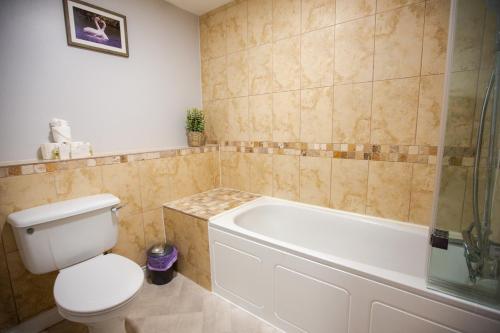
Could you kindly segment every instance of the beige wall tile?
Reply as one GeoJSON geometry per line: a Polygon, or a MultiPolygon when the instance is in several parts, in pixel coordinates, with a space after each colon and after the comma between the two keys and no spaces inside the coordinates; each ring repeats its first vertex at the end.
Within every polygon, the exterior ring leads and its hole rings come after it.
{"type": "Polygon", "coordinates": [[[102,166],[104,192],[110,193],[120,198],[121,202],[125,207],[121,209],[120,214],[123,217],[133,215],[142,212],[139,171],[138,164],[134,162],[133,162],[119,164],[107,165],[102,166]]]}
{"type": "Polygon", "coordinates": [[[435,165],[414,164],[413,167],[412,180],[411,197],[409,221],[415,223],[426,225],[431,225],[431,220],[433,199],[433,195],[435,180],[435,165]]]}
{"type": "Polygon", "coordinates": [[[272,92],[273,83],[272,60],[273,62],[272,44],[267,44],[248,50],[249,78],[249,93],[252,95],[272,92]]]}
{"type": "Polygon", "coordinates": [[[227,139],[231,141],[247,141],[249,137],[248,133],[249,131],[248,103],[248,102],[248,97],[240,97],[228,100],[227,123],[227,139]]]}
{"type": "Polygon", "coordinates": [[[210,290],[211,285],[210,281],[210,263],[208,239],[208,225],[207,221],[192,217],[170,209],[164,208],[164,221],[166,232],[168,242],[175,245],[179,251],[177,269],[182,274],[189,278],[200,285],[210,290]]]}
{"type": "Polygon", "coordinates": [[[272,159],[273,159],[271,154],[249,154],[250,170],[250,192],[265,195],[272,196],[272,188],[273,166],[272,159]]]}
{"type": "Polygon", "coordinates": [[[330,27],[310,32],[302,35],[300,60],[301,62],[301,82],[302,88],[308,88],[324,86],[328,86],[333,84],[334,52],[334,28],[330,27]]]}
{"type": "Polygon", "coordinates": [[[174,200],[210,189],[218,185],[218,178],[215,172],[218,171],[218,166],[213,154],[205,153],[207,154],[194,154],[182,156],[178,156],[167,159],[168,170],[171,184],[171,200],[174,200]]]}
{"type": "Polygon", "coordinates": [[[377,0],[377,12],[385,11],[416,3],[422,2],[424,0],[377,0]]]}
{"type": "Polygon", "coordinates": [[[208,59],[209,59],[209,48],[210,46],[208,41],[209,39],[209,28],[208,24],[209,24],[208,16],[201,16],[199,20],[200,48],[200,54],[201,60],[202,62],[208,59]]]}
{"type": "Polygon", "coordinates": [[[31,175],[2,178],[0,180],[0,229],[3,229],[8,215],[13,212],[45,204],[56,201],[57,199],[54,176],[51,174],[37,174],[35,175],[31,175]]]}
{"type": "Polygon", "coordinates": [[[333,87],[327,87],[323,88],[307,89],[301,91],[301,112],[300,141],[302,142],[319,143],[330,143],[332,136],[332,123],[333,101],[333,87]]]}
{"type": "Polygon", "coordinates": [[[228,94],[227,91],[227,78],[226,74],[227,68],[226,58],[224,55],[223,57],[215,58],[208,61],[208,81],[206,99],[209,100],[219,99],[226,98],[228,94]]]}
{"type": "Polygon", "coordinates": [[[53,295],[53,288],[57,272],[53,272],[40,275],[35,275],[28,272],[25,268],[19,253],[18,251],[7,254],[7,260],[17,312],[20,321],[24,321],[29,318],[45,310],[47,310],[55,306],[53,295]]]}
{"type": "Polygon", "coordinates": [[[335,22],[335,0],[307,0],[302,2],[302,32],[306,32],[323,28],[328,26],[332,26],[335,22]]]}
{"type": "Polygon", "coordinates": [[[372,82],[367,83],[363,83],[334,86],[334,93],[333,131],[332,141],[338,143],[366,143],[370,141],[370,124],[372,97],[372,82]]]}
{"type": "Polygon", "coordinates": [[[366,209],[366,204],[368,177],[368,161],[362,160],[336,159],[332,159],[331,193],[331,197],[330,206],[335,209],[344,210],[364,214],[366,209]]]}
{"type": "Polygon", "coordinates": [[[341,83],[364,82],[371,81],[373,78],[374,44],[375,16],[369,16],[364,18],[340,24],[335,27],[335,65],[334,78],[335,84],[341,83]]]}
{"type": "Polygon", "coordinates": [[[421,3],[378,14],[376,18],[375,43],[374,74],[375,80],[379,80],[415,76],[420,74],[421,59],[423,38],[423,29],[425,4],[421,3]]]}
{"type": "Polygon", "coordinates": [[[460,71],[477,70],[479,67],[481,52],[481,46],[485,13],[484,3],[480,1],[457,1],[457,14],[456,21],[461,23],[456,25],[455,38],[453,50],[453,57],[452,72],[460,71]]]}
{"type": "Polygon", "coordinates": [[[450,146],[459,146],[466,147],[470,146],[473,127],[474,111],[474,106],[476,102],[476,92],[478,71],[461,72],[451,73],[450,82],[450,88],[448,100],[448,110],[445,139],[445,145],[450,146]]]}
{"type": "Polygon", "coordinates": [[[291,200],[299,200],[299,189],[300,185],[299,180],[299,156],[281,155],[273,155],[273,196],[280,198],[291,200]]]}
{"type": "Polygon", "coordinates": [[[143,213],[143,218],[144,226],[145,244],[145,248],[147,249],[155,244],[159,243],[163,243],[166,241],[165,237],[165,233],[162,213],[163,209],[159,205],[159,207],[149,211],[143,213]]]}
{"type": "Polygon", "coordinates": [[[0,330],[6,329],[6,328],[14,326],[17,322],[17,315],[13,293],[5,254],[1,238],[0,239],[0,330]]]}
{"type": "Polygon", "coordinates": [[[58,200],[66,200],[84,196],[102,193],[103,189],[101,167],[95,167],[93,168],[86,168],[69,170],[59,171],[54,174],[55,178],[55,182],[58,200]]]}
{"type": "Polygon", "coordinates": [[[241,2],[227,8],[225,17],[226,23],[226,47],[227,53],[237,52],[246,48],[247,42],[247,2],[241,2]]]}
{"type": "Polygon", "coordinates": [[[248,46],[253,47],[272,42],[272,0],[248,0],[248,46]]]}
{"type": "Polygon", "coordinates": [[[379,144],[413,144],[415,140],[416,123],[418,103],[418,97],[419,77],[413,78],[390,80],[374,82],[371,128],[371,142],[379,144]]]}
{"type": "Polygon", "coordinates": [[[463,167],[449,166],[443,166],[441,172],[440,187],[440,191],[438,199],[438,210],[437,214],[436,227],[442,229],[456,231],[461,231],[460,227],[462,218],[462,211],[467,178],[467,168],[463,167]]]}
{"type": "Polygon", "coordinates": [[[273,140],[280,142],[295,142],[299,140],[300,132],[300,91],[289,91],[291,92],[273,93],[273,140]]]}
{"type": "Polygon", "coordinates": [[[331,169],[332,158],[300,156],[300,201],[311,204],[323,206],[328,206],[330,199],[331,169]]]}
{"type": "Polygon", "coordinates": [[[295,90],[300,88],[300,37],[297,36],[275,42],[273,46],[273,91],[282,91],[295,90]]]}
{"type": "Polygon", "coordinates": [[[192,172],[193,164],[191,157],[193,155],[187,155],[183,156],[177,156],[166,159],[168,176],[169,176],[170,182],[171,197],[170,200],[174,200],[197,193],[197,190],[194,181],[192,172]]]}
{"type": "Polygon", "coordinates": [[[14,235],[13,230],[10,224],[6,223],[5,224],[2,231],[1,239],[0,239],[3,243],[3,249],[7,254],[18,250],[14,235]]]}
{"type": "Polygon", "coordinates": [[[220,174],[218,152],[208,152],[201,154],[192,154],[186,156],[191,178],[194,184],[194,192],[193,194],[206,191],[215,188],[219,186],[219,172],[220,174]]]}
{"type": "Polygon", "coordinates": [[[211,84],[210,71],[209,60],[202,60],[201,63],[201,75],[202,95],[202,99],[204,103],[212,100],[211,84]]]}
{"type": "Polygon", "coordinates": [[[214,58],[222,56],[226,53],[226,34],[225,19],[226,11],[221,11],[208,16],[200,22],[201,26],[200,31],[201,29],[202,36],[206,41],[201,43],[202,54],[203,58],[214,58]]]}
{"type": "Polygon", "coordinates": [[[144,233],[143,216],[142,214],[138,214],[126,216],[120,214],[118,242],[112,250],[112,252],[126,257],[134,261],[141,266],[145,264],[146,260],[145,241],[144,233]]]}
{"type": "Polygon", "coordinates": [[[301,0],[273,0],[273,40],[277,40],[287,38],[296,35],[300,34],[301,8],[301,0]]]}
{"type": "Polygon", "coordinates": [[[168,163],[169,159],[154,159],[152,160],[147,160],[138,162],[140,179],[140,185],[142,206],[145,211],[159,208],[162,204],[171,200],[171,194],[170,189],[171,185],[169,175],[169,168],[168,163]]]}
{"type": "Polygon", "coordinates": [[[249,108],[250,130],[250,140],[257,141],[272,141],[272,121],[273,99],[273,94],[263,94],[265,95],[249,96],[249,108]]]}
{"type": "Polygon", "coordinates": [[[235,152],[220,152],[221,164],[221,182],[223,187],[227,187],[236,189],[244,191],[249,191],[250,187],[250,165],[247,154],[243,153],[235,152]]]}
{"type": "Polygon", "coordinates": [[[227,135],[227,127],[228,125],[226,120],[227,118],[228,100],[218,100],[216,101],[204,102],[204,107],[206,122],[206,133],[209,139],[214,140],[224,140],[227,135]]]}
{"type": "Polygon", "coordinates": [[[363,17],[375,14],[376,4],[376,0],[336,0],[336,23],[339,23],[363,17]]]}
{"type": "Polygon", "coordinates": [[[432,145],[437,146],[439,142],[440,121],[442,109],[444,75],[434,75],[430,76],[422,76],[420,82],[420,94],[419,101],[417,125],[416,144],[421,145],[432,145]]]}
{"type": "Polygon", "coordinates": [[[412,166],[410,163],[380,162],[376,161],[369,161],[369,168],[367,204],[366,214],[402,221],[407,221],[409,216],[412,166]]]}
{"type": "Polygon", "coordinates": [[[426,3],[423,46],[422,65],[422,75],[437,74],[444,73],[445,69],[448,35],[448,28],[450,12],[450,0],[432,0],[426,3]]]}
{"type": "Polygon", "coordinates": [[[246,50],[241,52],[234,53],[227,55],[227,86],[228,96],[232,97],[247,96],[248,94],[249,79],[248,74],[248,59],[246,50]]]}
{"type": "Polygon", "coordinates": [[[215,102],[217,101],[208,101],[204,100],[202,104],[203,105],[203,109],[205,120],[205,134],[207,138],[207,140],[216,140],[216,129],[215,131],[216,124],[215,119],[216,115],[215,102]]]}

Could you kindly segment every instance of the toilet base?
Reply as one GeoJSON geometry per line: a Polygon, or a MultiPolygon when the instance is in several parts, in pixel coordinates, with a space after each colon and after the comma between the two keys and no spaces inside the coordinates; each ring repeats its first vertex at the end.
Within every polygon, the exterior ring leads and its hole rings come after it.
{"type": "Polygon", "coordinates": [[[138,292],[126,303],[110,311],[100,314],[92,316],[84,316],[73,313],[69,313],[63,309],[57,308],[62,317],[71,321],[81,323],[87,326],[90,333],[135,333],[134,329],[126,328],[125,319],[131,307],[135,302],[136,296],[140,293],[138,292]]]}
{"type": "Polygon", "coordinates": [[[89,333],[131,333],[126,331],[125,324],[125,318],[121,317],[117,317],[104,321],[92,323],[85,323],[88,328],[89,333]]]}

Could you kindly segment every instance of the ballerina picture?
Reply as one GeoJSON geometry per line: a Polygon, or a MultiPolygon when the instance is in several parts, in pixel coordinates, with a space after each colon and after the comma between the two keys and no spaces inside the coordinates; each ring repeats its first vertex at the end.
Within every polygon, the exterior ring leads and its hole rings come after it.
{"type": "Polygon", "coordinates": [[[126,17],[117,13],[89,4],[79,0],[63,0],[65,15],[68,45],[128,57],[128,46],[126,26],[126,17]]]}

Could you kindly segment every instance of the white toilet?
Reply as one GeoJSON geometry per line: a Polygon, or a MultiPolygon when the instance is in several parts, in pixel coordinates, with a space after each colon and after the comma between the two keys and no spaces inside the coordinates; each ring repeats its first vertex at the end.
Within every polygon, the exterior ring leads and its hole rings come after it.
{"type": "Polygon", "coordinates": [[[116,244],[118,235],[117,207],[121,200],[110,194],[100,194],[41,206],[13,213],[8,216],[8,222],[12,225],[17,244],[25,266],[31,273],[38,274],[59,270],[54,289],[54,297],[60,314],[68,320],[86,324],[91,332],[125,332],[124,318],[132,302],[140,292],[145,277],[141,267],[131,260],[116,254],[102,255],[116,244]]]}

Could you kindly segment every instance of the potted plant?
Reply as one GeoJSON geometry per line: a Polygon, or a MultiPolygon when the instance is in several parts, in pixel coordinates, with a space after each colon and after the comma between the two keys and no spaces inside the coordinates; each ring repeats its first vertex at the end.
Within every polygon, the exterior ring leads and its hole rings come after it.
{"type": "Polygon", "coordinates": [[[191,147],[197,147],[205,145],[205,137],[204,133],[205,123],[204,115],[202,110],[196,108],[192,108],[187,110],[186,125],[186,129],[188,141],[188,145],[191,147]]]}

